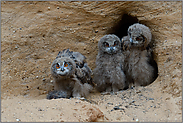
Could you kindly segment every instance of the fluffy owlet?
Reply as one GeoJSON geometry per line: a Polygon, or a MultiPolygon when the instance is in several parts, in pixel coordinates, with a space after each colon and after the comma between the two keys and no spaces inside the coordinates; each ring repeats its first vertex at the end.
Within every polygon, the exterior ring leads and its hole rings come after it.
{"type": "Polygon", "coordinates": [[[96,67],[94,71],[94,77],[93,79],[97,86],[96,87],[97,90],[101,92],[115,92],[125,88],[125,75],[123,71],[124,57],[121,50],[121,42],[119,38],[115,35],[114,34],[110,34],[102,37],[98,43],[98,47],[99,49],[98,54],[96,60],[96,67]]]}
{"type": "Polygon", "coordinates": [[[144,25],[138,23],[131,25],[128,29],[128,36],[124,36],[122,39],[122,44],[123,44],[122,48],[126,58],[125,59],[125,72],[128,84],[131,86],[135,85],[135,86],[139,85],[144,86],[149,84],[153,82],[154,80],[154,70],[153,66],[150,65],[151,55],[151,48],[147,49],[148,44],[152,41],[151,40],[152,37],[150,29],[144,25]]]}
{"type": "Polygon", "coordinates": [[[61,51],[63,52],[59,52],[56,58],[53,62],[51,66],[51,75],[53,76],[54,80],[54,91],[50,92],[47,96],[47,99],[58,98],[66,98],[75,97],[79,98],[82,97],[86,97],[93,88],[93,84],[92,82],[91,75],[92,71],[91,70],[88,66],[86,60],[86,59],[83,55],[78,52],[75,52],[69,51],[69,49],[65,50],[61,51]]]}

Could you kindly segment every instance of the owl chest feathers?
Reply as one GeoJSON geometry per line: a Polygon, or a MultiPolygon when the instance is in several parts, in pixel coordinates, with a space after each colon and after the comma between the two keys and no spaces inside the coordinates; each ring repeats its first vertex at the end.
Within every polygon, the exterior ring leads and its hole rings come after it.
{"type": "Polygon", "coordinates": [[[55,89],[56,90],[72,90],[74,86],[75,82],[75,80],[74,80],[72,76],[72,78],[62,77],[60,78],[54,78],[55,81],[54,82],[55,87],[54,85],[55,89]]]}
{"type": "Polygon", "coordinates": [[[101,71],[105,76],[105,74],[108,75],[115,73],[117,72],[115,71],[120,71],[122,72],[123,63],[124,63],[123,61],[124,59],[122,54],[121,53],[117,53],[115,54],[110,55],[108,54],[104,54],[100,55],[100,53],[97,57],[96,64],[99,68],[102,68],[99,70],[103,70],[101,71]]]}
{"type": "Polygon", "coordinates": [[[141,51],[134,49],[132,50],[131,50],[129,55],[127,59],[129,59],[127,61],[128,71],[130,71],[137,72],[139,68],[141,68],[147,65],[148,63],[147,51],[145,50],[141,51]]]}
{"type": "Polygon", "coordinates": [[[109,67],[111,67],[109,66],[114,67],[119,66],[120,62],[122,62],[123,59],[121,53],[117,53],[115,54],[110,55],[106,54],[101,55],[99,54],[97,58],[98,63],[103,64],[101,65],[105,65],[109,67]]]}

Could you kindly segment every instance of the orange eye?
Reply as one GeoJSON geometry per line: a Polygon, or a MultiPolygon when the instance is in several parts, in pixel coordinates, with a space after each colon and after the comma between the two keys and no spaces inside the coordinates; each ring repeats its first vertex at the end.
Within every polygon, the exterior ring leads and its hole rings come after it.
{"type": "Polygon", "coordinates": [[[115,46],[119,44],[117,43],[119,42],[115,41],[113,46],[115,46]]]}
{"type": "Polygon", "coordinates": [[[56,67],[58,70],[60,68],[59,64],[57,64],[56,67]]]}
{"type": "Polygon", "coordinates": [[[109,47],[109,44],[107,43],[104,45],[107,47],[109,47]]]}
{"type": "Polygon", "coordinates": [[[139,41],[142,39],[138,37],[137,36],[136,40],[139,41]]]}
{"type": "Polygon", "coordinates": [[[65,62],[64,67],[68,67],[68,64],[66,63],[65,62]]]}

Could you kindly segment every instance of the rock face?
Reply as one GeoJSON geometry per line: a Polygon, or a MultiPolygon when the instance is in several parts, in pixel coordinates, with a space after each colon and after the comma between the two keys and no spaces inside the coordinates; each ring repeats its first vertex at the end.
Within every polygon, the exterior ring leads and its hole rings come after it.
{"type": "MultiPolygon", "coordinates": [[[[154,45],[154,58],[158,67],[158,77],[151,85],[146,88],[152,88],[152,95],[157,91],[163,98],[160,99],[172,100],[173,107],[177,107],[177,111],[173,114],[179,117],[176,119],[160,120],[163,121],[181,121],[182,89],[182,71],[181,73],[182,64],[182,6],[181,2],[176,1],[170,2],[156,2],[152,1],[144,2],[139,1],[133,2],[129,1],[123,2],[112,1],[106,2],[61,2],[23,2],[1,2],[1,61],[1,99],[5,100],[6,99],[22,96],[33,99],[44,99],[46,94],[53,89],[52,78],[50,72],[50,67],[52,62],[60,51],[67,48],[81,53],[87,57],[87,61],[91,69],[94,70],[96,57],[98,50],[98,46],[97,46],[99,39],[106,34],[113,33],[119,36],[120,38],[125,35],[129,25],[138,22],[144,24],[150,28],[152,32],[154,45]]],[[[123,118],[117,121],[125,121],[123,118]]]]}

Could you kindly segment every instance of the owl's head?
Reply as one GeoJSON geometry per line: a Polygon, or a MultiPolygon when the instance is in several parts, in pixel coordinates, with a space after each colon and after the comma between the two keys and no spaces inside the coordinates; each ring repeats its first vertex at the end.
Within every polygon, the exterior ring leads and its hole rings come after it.
{"type": "Polygon", "coordinates": [[[128,28],[128,36],[131,38],[129,39],[132,45],[132,46],[139,47],[147,47],[147,46],[151,41],[152,35],[150,30],[147,26],[137,23],[132,25],[128,28]]]}
{"type": "Polygon", "coordinates": [[[52,75],[57,77],[70,76],[74,74],[76,66],[75,63],[71,58],[61,57],[62,58],[58,58],[54,60],[51,66],[51,69],[52,75]]]}
{"type": "Polygon", "coordinates": [[[110,54],[114,54],[118,52],[121,48],[121,42],[119,38],[115,35],[113,34],[108,34],[110,35],[106,35],[102,37],[98,43],[99,51],[100,52],[110,54]]]}
{"type": "Polygon", "coordinates": [[[121,41],[122,43],[122,49],[123,51],[130,50],[131,46],[130,37],[128,36],[124,36],[121,41]]]}

